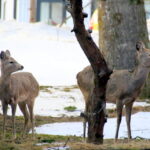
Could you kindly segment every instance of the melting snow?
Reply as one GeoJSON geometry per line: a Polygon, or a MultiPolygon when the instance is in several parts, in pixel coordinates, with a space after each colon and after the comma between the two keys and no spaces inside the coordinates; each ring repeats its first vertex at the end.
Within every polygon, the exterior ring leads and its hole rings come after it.
{"type": "MultiPolygon", "coordinates": [[[[46,124],[35,128],[35,132],[39,134],[44,134],[59,135],[63,135],[82,136],[83,134],[83,123],[81,122],[64,122],[62,123],[58,123],[46,124]]],[[[140,112],[133,115],[132,116],[131,123],[132,137],[134,138],[138,136],[144,138],[150,139],[150,112],[140,112]]],[[[108,120],[104,128],[104,138],[106,139],[115,137],[116,123],[116,118],[108,118],[108,120]]],[[[127,129],[125,119],[123,116],[119,132],[119,138],[122,138],[127,137],[127,129]]]]}

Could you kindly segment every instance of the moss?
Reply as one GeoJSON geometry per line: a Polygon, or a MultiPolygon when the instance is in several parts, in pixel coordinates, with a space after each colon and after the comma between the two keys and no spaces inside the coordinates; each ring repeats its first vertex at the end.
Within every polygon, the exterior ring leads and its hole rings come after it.
{"type": "Polygon", "coordinates": [[[40,86],[40,90],[48,89],[49,88],[54,88],[51,86],[40,86]]]}
{"type": "Polygon", "coordinates": [[[107,109],[109,115],[109,113],[112,113],[116,112],[116,109],[107,109]]]}
{"type": "Polygon", "coordinates": [[[72,91],[71,90],[71,89],[67,87],[63,89],[63,91],[68,92],[72,91]]]}
{"type": "Polygon", "coordinates": [[[71,88],[74,89],[78,89],[78,85],[72,85],[71,88]]]}
{"type": "Polygon", "coordinates": [[[51,86],[40,86],[40,90],[44,92],[52,93],[51,90],[48,89],[53,87],[51,86]]]}
{"type": "Polygon", "coordinates": [[[68,139],[69,137],[69,139],[74,141],[78,141],[82,140],[82,137],[72,136],[66,136],[56,135],[52,135],[38,134],[37,137],[39,143],[42,142],[40,143],[44,142],[45,144],[45,142],[49,143],[58,142],[67,141],[68,139]]]}
{"type": "Polygon", "coordinates": [[[71,112],[76,110],[77,108],[74,106],[69,106],[67,107],[66,107],[63,109],[71,112]]]}
{"type": "Polygon", "coordinates": [[[77,85],[73,85],[71,86],[67,86],[62,89],[62,91],[69,92],[74,89],[78,89],[78,86],[77,85]]]}

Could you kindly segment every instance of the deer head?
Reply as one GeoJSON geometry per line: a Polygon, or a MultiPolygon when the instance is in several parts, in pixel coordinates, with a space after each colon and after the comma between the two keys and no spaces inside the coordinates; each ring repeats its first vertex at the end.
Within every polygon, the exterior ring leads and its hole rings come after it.
{"type": "Polygon", "coordinates": [[[1,73],[7,75],[11,74],[12,73],[23,69],[23,66],[18,63],[15,59],[11,57],[9,50],[4,51],[6,52],[2,51],[0,54],[1,66],[1,73]]]}
{"type": "Polygon", "coordinates": [[[145,48],[145,47],[144,43],[140,41],[141,42],[137,42],[136,46],[137,52],[137,58],[138,64],[142,66],[143,67],[145,67],[150,68],[150,50],[145,48]]]}

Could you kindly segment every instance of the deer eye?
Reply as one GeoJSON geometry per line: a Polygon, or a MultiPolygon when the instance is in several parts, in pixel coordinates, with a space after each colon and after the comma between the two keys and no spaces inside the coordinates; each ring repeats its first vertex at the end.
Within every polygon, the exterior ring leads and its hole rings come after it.
{"type": "Polygon", "coordinates": [[[12,64],[15,62],[11,61],[8,63],[12,64]]]}

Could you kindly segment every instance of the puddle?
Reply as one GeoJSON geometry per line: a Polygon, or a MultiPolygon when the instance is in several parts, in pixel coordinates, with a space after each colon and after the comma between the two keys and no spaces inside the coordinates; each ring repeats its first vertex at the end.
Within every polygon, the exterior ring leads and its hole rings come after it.
{"type": "Polygon", "coordinates": [[[35,128],[35,132],[39,134],[46,134],[57,135],[61,135],[66,136],[66,135],[70,136],[68,135],[77,136],[82,136],[83,134],[83,126],[82,122],[65,122],[61,123],[56,123],[46,124],[35,128]]]}
{"type": "Polygon", "coordinates": [[[54,147],[43,149],[46,150],[70,150],[70,147],[69,146],[65,146],[63,147],[54,147]]]}
{"type": "MultiPolygon", "coordinates": [[[[62,123],[58,123],[46,124],[35,128],[35,132],[38,134],[48,134],[52,135],[75,136],[82,136],[83,134],[83,123],[81,122],[64,122],[62,123]]],[[[150,112],[140,112],[133,115],[132,116],[131,123],[132,137],[134,138],[138,136],[144,138],[150,139],[150,112]]],[[[114,138],[115,134],[116,126],[116,118],[108,118],[106,125],[105,123],[104,132],[104,138],[107,139],[114,138]]],[[[119,132],[119,138],[122,138],[127,137],[127,128],[126,124],[125,117],[123,117],[122,120],[119,132]]]]}

